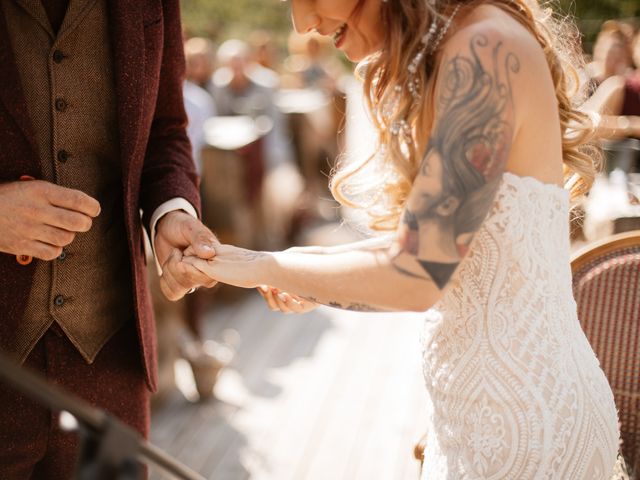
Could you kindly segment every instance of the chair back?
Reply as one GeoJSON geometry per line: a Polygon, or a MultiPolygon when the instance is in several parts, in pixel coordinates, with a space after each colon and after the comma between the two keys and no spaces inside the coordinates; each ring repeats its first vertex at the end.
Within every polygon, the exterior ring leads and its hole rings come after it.
{"type": "Polygon", "coordinates": [[[576,253],[572,260],[573,290],[578,309],[578,315],[583,329],[612,387],[621,425],[622,451],[625,458],[635,471],[640,471],[640,230],[611,236],[576,253]]]}

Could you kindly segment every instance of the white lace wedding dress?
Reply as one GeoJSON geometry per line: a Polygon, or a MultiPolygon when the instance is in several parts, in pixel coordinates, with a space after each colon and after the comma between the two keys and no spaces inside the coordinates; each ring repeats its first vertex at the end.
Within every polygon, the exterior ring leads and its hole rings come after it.
{"type": "Polygon", "coordinates": [[[429,397],[430,426],[424,457],[423,480],[455,480],[488,479],[522,480],[537,479],[579,480],[604,480],[612,476],[618,450],[617,415],[611,389],[579,324],[572,292],[569,259],[568,192],[556,186],[505,173],[493,207],[443,297],[427,314],[424,335],[424,371],[429,397]]]}

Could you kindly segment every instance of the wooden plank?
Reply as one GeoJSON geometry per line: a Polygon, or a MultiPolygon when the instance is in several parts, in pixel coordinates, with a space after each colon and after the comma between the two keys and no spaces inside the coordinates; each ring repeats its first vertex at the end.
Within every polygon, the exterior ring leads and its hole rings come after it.
{"type": "Polygon", "coordinates": [[[375,419],[375,425],[370,430],[370,436],[362,447],[364,460],[360,462],[355,473],[348,472],[344,478],[370,478],[417,479],[419,463],[413,459],[413,448],[423,429],[425,412],[424,411],[426,393],[423,386],[419,337],[421,321],[406,315],[398,318],[399,324],[389,334],[388,355],[386,369],[390,372],[384,385],[384,390],[379,393],[377,407],[379,412],[375,419]],[[369,460],[376,459],[374,463],[369,460]]]}
{"type": "Polygon", "coordinates": [[[359,332],[348,352],[346,360],[325,400],[325,404],[313,433],[315,441],[307,453],[309,460],[307,464],[298,466],[296,477],[312,480],[329,478],[338,479],[343,477],[349,458],[357,448],[355,442],[369,392],[374,387],[381,356],[387,353],[379,349],[385,333],[384,324],[370,314],[345,314],[345,318],[357,323],[359,332]]]}
{"type": "Polygon", "coordinates": [[[310,480],[321,479],[416,479],[418,462],[413,459],[412,450],[424,427],[424,393],[418,337],[420,317],[403,314],[393,315],[359,314],[323,308],[304,316],[286,316],[268,311],[260,296],[252,295],[239,305],[215,309],[207,318],[214,319],[205,331],[208,338],[230,326],[238,330],[243,340],[231,369],[224,371],[215,390],[220,400],[197,405],[175,400],[153,416],[152,440],[209,478],[222,479],[310,480]]]}
{"type": "MultiPolygon", "coordinates": [[[[283,404],[287,396],[288,391],[270,381],[273,370],[280,369],[289,365],[300,357],[305,357],[311,355],[316,342],[331,325],[318,312],[314,312],[308,316],[300,317],[279,315],[275,321],[283,328],[285,333],[280,337],[281,343],[271,350],[271,357],[265,357],[260,363],[259,368],[243,372],[243,378],[255,394],[253,400],[234,420],[251,435],[251,444],[256,445],[264,444],[259,440],[268,429],[273,429],[282,424],[283,404]],[[265,392],[264,384],[271,386],[265,392]]],[[[217,478],[220,469],[227,468],[224,463],[231,461],[229,454],[237,449],[237,445],[231,444],[223,461],[209,473],[217,478]]],[[[267,458],[271,454],[258,450],[244,452],[254,459],[267,458]]],[[[301,385],[284,385],[294,390],[299,387],[305,388],[301,385]]],[[[209,469],[205,467],[204,471],[208,473],[209,469]]],[[[210,459],[207,464],[212,464],[210,459]]]]}
{"type": "MultiPolygon", "coordinates": [[[[156,412],[152,419],[152,427],[151,440],[160,447],[165,449],[181,461],[192,466],[193,453],[195,449],[196,457],[205,457],[209,454],[200,453],[199,449],[193,446],[194,436],[198,435],[200,428],[206,426],[208,434],[212,437],[225,437],[226,429],[224,419],[232,414],[234,408],[215,401],[198,404],[191,404],[179,396],[161,412],[156,412]],[[216,419],[209,410],[218,408],[220,412],[220,417],[216,419]]],[[[231,325],[242,333],[252,332],[256,329],[251,327],[259,323],[259,318],[265,307],[258,301],[245,301],[233,308],[225,309],[217,309],[207,315],[207,319],[220,320],[219,332],[223,328],[221,324],[231,325]]],[[[244,360],[242,345],[233,364],[240,363],[244,360]]],[[[225,373],[224,371],[218,382],[224,381],[225,373]]],[[[207,335],[211,329],[208,324],[207,335]]]]}
{"type": "MultiPolygon", "coordinates": [[[[242,312],[243,323],[237,327],[242,339],[234,367],[242,371],[242,379],[249,392],[261,388],[258,384],[263,378],[264,366],[272,352],[282,346],[282,338],[288,335],[286,325],[280,321],[271,322],[268,318],[275,316],[268,309],[261,298],[254,296],[246,302],[242,312]]],[[[234,425],[236,415],[242,415],[251,404],[252,396],[238,397],[240,403],[237,407],[228,409],[221,421],[208,423],[196,417],[196,425],[190,425],[193,431],[192,438],[198,442],[199,449],[187,444],[178,455],[197,470],[201,470],[209,459],[213,458],[216,465],[222,468],[229,469],[224,460],[229,456],[228,451],[233,452],[233,461],[237,470],[242,468],[237,459],[237,447],[239,442],[244,442],[244,436],[230,434],[238,430],[234,425]]],[[[219,380],[219,388],[225,381],[224,374],[219,380]]],[[[224,405],[218,401],[217,406],[224,405]]]]}
{"type": "Polygon", "coordinates": [[[308,457],[314,456],[314,429],[327,420],[322,414],[331,398],[331,390],[345,363],[349,361],[355,337],[359,336],[358,325],[351,322],[345,322],[341,312],[326,308],[322,312],[332,319],[333,329],[327,332],[317,346],[312,357],[292,366],[282,374],[282,384],[288,387],[288,397],[282,416],[274,418],[271,431],[262,444],[263,448],[268,448],[268,470],[260,472],[259,478],[276,478],[284,480],[291,478],[305,478],[298,471],[308,463],[308,457]]]}

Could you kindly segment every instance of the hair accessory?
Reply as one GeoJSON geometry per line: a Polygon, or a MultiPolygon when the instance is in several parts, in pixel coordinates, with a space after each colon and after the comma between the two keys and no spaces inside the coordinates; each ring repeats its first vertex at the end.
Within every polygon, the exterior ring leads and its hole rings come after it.
{"type": "Polygon", "coordinates": [[[421,63],[422,63],[425,57],[434,53],[450,27],[453,19],[461,6],[457,5],[450,16],[447,19],[442,28],[438,32],[438,17],[434,16],[433,20],[427,33],[422,37],[421,42],[422,46],[416,54],[408,67],[410,73],[408,87],[409,90],[415,98],[419,97],[419,81],[415,76],[421,63]]]}
{"type": "MultiPolygon", "coordinates": [[[[436,51],[440,43],[450,28],[453,20],[461,7],[458,3],[440,29],[439,27],[439,21],[442,17],[435,14],[431,24],[428,30],[421,39],[421,44],[419,49],[407,68],[409,73],[406,87],[416,101],[421,95],[421,82],[417,74],[422,63],[431,55],[436,51]]],[[[393,87],[393,94],[383,107],[381,112],[384,117],[391,118],[399,102],[403,88],[400,84],[393,87]]],[[[405,133],[410,136],[411,128],[406,119],[400,119],[392,123],[390,127],[390,133],[397,136],[401,133],[405,133]]],[[[428,4],[435,10],[436,0],[427,0],[428,4]]],[[[384,3],[389,0],[383,0],[384,3]]]]}

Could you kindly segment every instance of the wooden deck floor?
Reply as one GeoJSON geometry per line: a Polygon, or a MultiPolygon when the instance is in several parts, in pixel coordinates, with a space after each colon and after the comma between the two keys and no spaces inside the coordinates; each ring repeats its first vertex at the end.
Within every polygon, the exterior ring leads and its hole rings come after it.
{"type": "MultiPolygon", "coordinates": [[[[412,457],[413,446],[424,430],[424,390],[422,377],[419,339],[421,314],[369,314],[345,312],[323,307],[303,316],[287,316],[269,311],[258,294],[250,294],[243,302],[213,309],[207,317],[207,337],[214,338],[225,328],[234,328],[240,333],[241,343],[232,365],[224,371],[215,388],[215,399],[202,404],[189,402],[178,394],[154,413],[150,440],[209,479],[226,480],[259,479],[274,480],[417,480],[419,463],[412,457]]],[[[159,473],[152,473],[152,479],[163,478],[159,473]]]]}

